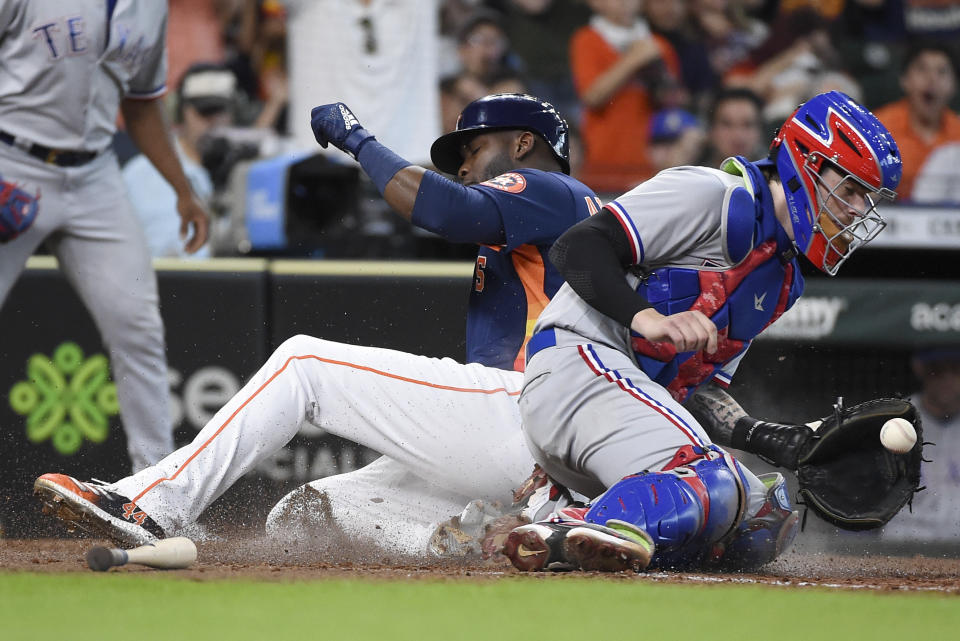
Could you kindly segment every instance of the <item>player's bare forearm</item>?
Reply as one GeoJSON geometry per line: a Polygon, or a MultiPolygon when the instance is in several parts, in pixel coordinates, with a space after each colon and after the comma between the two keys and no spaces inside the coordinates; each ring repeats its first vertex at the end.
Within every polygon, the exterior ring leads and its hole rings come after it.
{"type": "Polygon", "coordinates": [[[204,205],[197,199],[185,174],[171,139],[166,121],[163,114],[160,98],[141,100],[127,99],[122,100],[121,109],[128,133],[137,146],[174,190],[177,196],[177,212],[181,220],[180,227],[180,235],[186,242],[185,248],[190,253],[196,252],[207,240],[209,221],[209,216],[204,205]]]}
{"type": "Polygon", "coordinates": [[[174,189],[179,199],[192,193],[190,184],[184,173],[170,136],[169,127],[163,114],[161,98],[147,99],[137,99],[125,98],[121,104],[121,110],[128,134],[139,149],[156,168],[164,178],[174,189]]]}
{"type": "Polygon", "coordinates": [[[708,383],[697,390],[684,404],[716,444],[741,450],[755,454],[768,462],[793,470],[797,469],[798,458],[810,440],[812,429],[806,425],[782,424],[760,420],[750,416],[729,393],[714,383],[708,383]]]}
{"type": "Polygon", "coordinates": [[[738,420],[748,416],[746,412],[732,396],[713,382],[702,386],[685,402],[685,406],[705,429],[713,442],[722,446],[731,446],[735,427],[738,420]]]}
{"type": "Polygon", "coordinates": [[[386,185],[384,192],[384,198],[391,208],[407,220],[411,220],[415,202],[420,189],[423,177],[427,170],[415,165],[410,165],[397,172],[386,185]]]}

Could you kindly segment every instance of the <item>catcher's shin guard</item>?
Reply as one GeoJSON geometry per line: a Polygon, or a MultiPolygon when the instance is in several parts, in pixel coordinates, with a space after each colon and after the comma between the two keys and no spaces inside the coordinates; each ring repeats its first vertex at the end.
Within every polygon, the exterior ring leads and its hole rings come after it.
{"type": "Polygon", "coordinates": [[[586,517],[587,522],[603,524],[612,518],[634,524],[649,534],[655,543],[658,559],[670,559],[681,549],[699,551],[729,534],[742,520],[747,502],[746,485],[738,464],[731,456],[716,448],[710,448],[701,452],[693,451],[693,456],[699,458],[691,463],[659,472],[647,472],[627,477],[616,483],[594,502],[586,517]]]}
{"type": "Polygon", "coordinates": [[[744,519],[730,535],[716,544],[708,554],[707,563],[729,570],[752,570],[772,561],[790,547],[799,529],[799,513],[792,509],[785,479],[779,472],[758,476],[767,488],[765,501],[759,510],[751,517],[744,519]]]}

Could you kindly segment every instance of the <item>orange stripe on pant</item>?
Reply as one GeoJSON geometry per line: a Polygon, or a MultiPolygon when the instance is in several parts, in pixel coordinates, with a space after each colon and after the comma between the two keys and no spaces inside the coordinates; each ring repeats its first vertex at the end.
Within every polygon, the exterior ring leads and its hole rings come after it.
{"type": "Polygon", "coordinates": [[[511,397],[520,395],[520,390],[510,391],[503,387],[492,389],[482,389],[448,386],[415,379],[387,372],[363,365],[325,358],[314,355],[290,356],[284,363],[282,367],[273,374],[231,414],[229,418],[170,476],[159,478],[134,497],[131,502],[135,504],[144,496],[160,483],[174,479],[232,422],[234,418],[272,382],[283,373],[292,361],[299,360],[314,360],[333,365],[342,366],[371,373],[400,381],[430,388],[454,392],[490,395],[504,393],[511,397]]]}

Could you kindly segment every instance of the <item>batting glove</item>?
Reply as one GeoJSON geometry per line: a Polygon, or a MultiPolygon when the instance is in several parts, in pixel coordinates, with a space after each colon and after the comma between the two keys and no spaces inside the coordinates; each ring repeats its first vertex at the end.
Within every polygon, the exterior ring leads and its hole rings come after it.
{"type": "Polygon", "coordinates": [[[363,128],[356,117],[346,105],[340,102],[318,106],[312,109],[311,116],[311,126],[318,143],[324,148],[331,144],[356,158],[363,144],[374,139],[373,135],[363,128]]]}

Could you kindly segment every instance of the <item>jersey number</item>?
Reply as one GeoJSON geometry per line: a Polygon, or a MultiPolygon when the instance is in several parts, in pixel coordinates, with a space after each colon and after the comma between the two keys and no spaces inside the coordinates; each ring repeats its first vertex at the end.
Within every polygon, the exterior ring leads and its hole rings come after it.
{"type": "Polygon", "coordinates": [[[588,196],[584,196],[587,206],[589,215],[592,216],[598,213],[603,206],[601,201],[599,197],[594,196],[592,197],[588,196]]]}
{"type": "Polygon", "coordinates": [[[475,271],[475,283],[474,290],[481,293],[484,289],[485,274],[484,271],[488,259],[484,256],[478,256],[475,271]]]}

